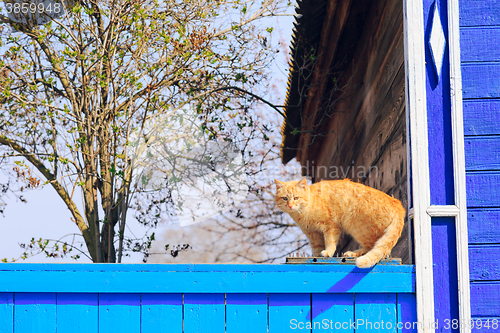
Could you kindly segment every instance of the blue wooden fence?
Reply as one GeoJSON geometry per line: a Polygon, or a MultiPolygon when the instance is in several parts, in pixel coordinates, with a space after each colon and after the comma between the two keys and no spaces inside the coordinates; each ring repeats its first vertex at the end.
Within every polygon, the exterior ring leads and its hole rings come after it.
{"type": "Polygon", "coordinates": [[[352,265],[291,264],[0,264],[0,333],[24,332],[86,332],[170,332],[253,332],[416,332],[416,313],[414,265],[377,265],[371,269],[360,269],[352,265]]]}

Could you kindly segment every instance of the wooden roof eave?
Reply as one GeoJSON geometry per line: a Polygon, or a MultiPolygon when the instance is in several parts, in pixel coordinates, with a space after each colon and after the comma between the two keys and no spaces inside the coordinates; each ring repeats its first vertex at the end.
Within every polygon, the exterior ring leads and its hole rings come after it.
{"type": "MultiPolygon", "coordinates": [[[[294,157],[292,149],[296,149],[295,152],[297,159],[303,163],[307,160],[308,148],[311,141],[318,111],[321,106],[321,97],[324,93],[326,86],[329,71],[337,49],[338,43],[349,14],[352,0],[328,0],[326,11],[320,34],[320,39],[318,47],[318,57],[314,66],[312,78],[308,85],[307,97],[302,108],[300,104],[294,107],[289,102],[300,100],[302,96],[294,96],[298,87],[294,87],[294,76],[299,74],[293,72],[295,64],[291,63],[291,72],[289,76],[287,97],[286,101],[287,109],[287,117],[282,129],[283,138],[282,147],[282,162],[286,163],[294,157]],[[291,133],[293,129],[298,127],[290,126],[293,123],[300,123],[300,131],[307,131],[294,140],[289,137],[297,135],[291,133]],[[299,122],[295,119],[289,119],[293,117],[299,118],[299,122]],[[289,113],[290,109],[294,111],[289,113]]],[[[292,45],[296,45],[301,37],[299,29],[295,29],[292,45]]],[[[298,53],[295,47],[292,52],[298,53]]]]}

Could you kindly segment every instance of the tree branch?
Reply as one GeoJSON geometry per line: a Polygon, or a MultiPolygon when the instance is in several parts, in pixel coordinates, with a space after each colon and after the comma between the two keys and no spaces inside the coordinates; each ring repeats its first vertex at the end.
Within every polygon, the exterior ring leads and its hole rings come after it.
{"type": "Polygon", "coordinates": [[[54,175],[49,171],[41,161],[23,147],[12,140],[3,135],[0,135],[0,144],[11,148],[25,158],[43,175],[56,191],[71,212],[79,229],[81,231],[87,245],[91,249],[93,242],[87,226],[77,207],[76,206],[69,196],[65,188],[56,180],[54,175]]]}

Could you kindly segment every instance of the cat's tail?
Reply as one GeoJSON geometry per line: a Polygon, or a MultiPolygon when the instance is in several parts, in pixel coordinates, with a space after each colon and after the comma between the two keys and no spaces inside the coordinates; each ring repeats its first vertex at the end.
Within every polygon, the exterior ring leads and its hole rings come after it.
{"type": "Polygon", "coordinates": [[[363,256],[357,258],[356,262],[356,266],[360,268],[369,268],[373,266],[386,256],[390,255],[391,251],[396,244],[400,236],[404,226],[404,217],[406,213],[403,207],[401,207],[403,214],[397,214],[400,215],[393,219],[392,223],[386,228],[382,237],[377,240],[373,248],[363,256]]]}

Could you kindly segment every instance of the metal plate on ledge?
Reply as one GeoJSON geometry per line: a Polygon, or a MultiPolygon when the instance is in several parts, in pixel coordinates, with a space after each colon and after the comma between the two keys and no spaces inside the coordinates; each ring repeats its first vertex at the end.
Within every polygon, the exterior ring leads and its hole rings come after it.
{"type": "MultiPolygon", "coordinates": [[[[289,264],[348,264],[355,265],[356,258],[332,257],[286,257],[286,263],[289,264]]],[[[390,258],[388,259],[384,259],[379,262],[378,265],[401,265],[401,258],[390,258]]]]}

